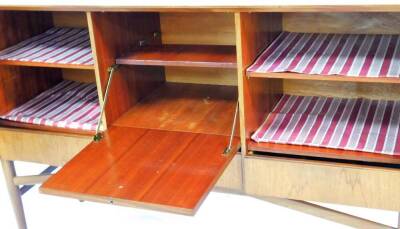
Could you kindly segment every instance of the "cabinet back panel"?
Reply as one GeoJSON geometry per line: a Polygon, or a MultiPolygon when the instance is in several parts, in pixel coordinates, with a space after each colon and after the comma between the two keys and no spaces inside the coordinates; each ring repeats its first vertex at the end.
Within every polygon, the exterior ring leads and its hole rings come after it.
{"type": "Polygon", "coordinates": [[[339,33],[364,34],[400,34],[400,13],[283,13],[283,29],[292,32],[339,33]]]}
{"type": "Polygon", "coordinates": [[[188,83],[202,84],[225,85],[237,85],[237,76],[236,78],[237,73],[236,69],[230,69],[208,68],[200,68],[167,67],[165,70],[166,80],[167,82],[188,83]]]}
{"type": "Polygon", "coordinates": [[[54,26],[59,27],[66,27],[83,28],[87,28],[88,26],[87,18],[85,13],[83,12],[54,12],[52,13],[54,26]]]}
{"type": "Polygon", "coordinates": [[[63,69],[62,74],[63,72],[63,79],[67,80],[78,81],[76,82],[94,83],[96,82],[95,73],[94,71],[90,70],[85,70],[67,69],[63,69]]]}
{"type": "MultiPolygon", "coordinates": [[[[160,13],[161,35],[163,44],[203,44],[226,45],[235,45],[235,27],[234,14],[230,13],[160,13]]],[[[237,85],[236,70],[228,69],[196,68],[186,68],[166,67],[165,70],[166,80],[170,82],[197,83],[223,85],[237,85]]]]}
{"type": "Polygon", "coordinates": [[[205,44],[228,45],[235,45],[235,33],[234,14],[230,13],[165,13],[161,13],[160,16],[162,39],[163,44],[205,44]]]}
{"type": "Polygon", "coordinates": [[[400,84],[390,84],[368,83],[342,82],[315,81],[307,80],[283,80],[284,93],[295,95],[323,96],[337,97],[356,98],[360,97],[374,99],[399,100],[400,96],[400,84]]]}

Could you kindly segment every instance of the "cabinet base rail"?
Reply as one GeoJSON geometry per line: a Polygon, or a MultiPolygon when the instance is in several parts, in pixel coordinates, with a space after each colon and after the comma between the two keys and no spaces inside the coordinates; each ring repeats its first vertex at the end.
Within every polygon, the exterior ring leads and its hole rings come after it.
{"type": "MultiPolygon", "coordinates": [[[[352,227],[357,228],[397,228],[395,227],[393,227],[366,219],[328,208],[315,204],[304,201],[288,199],[277,198],[273,197],[257,197],[260,199],[271,203],[307,214],[320,218],[352,227]]],[[[397,229],[400,228],[400,214],[399,212],[398,224],[397,229]]]]}

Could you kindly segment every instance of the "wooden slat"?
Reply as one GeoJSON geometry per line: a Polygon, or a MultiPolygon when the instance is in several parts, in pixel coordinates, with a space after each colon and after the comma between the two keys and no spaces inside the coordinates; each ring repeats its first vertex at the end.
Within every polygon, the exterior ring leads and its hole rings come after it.
{"type": "MultiPolygon", "coordinates": [[[[228,137],[216,135],[198,134],[181,132],[150,130],[114,126],[110,128],[101,142],[95,142],[91,144],[63,167],[58,173],[53,176],[41,187],[41,191],[45,193],[104,202],[110,202],[123,205],[147,207],[187,214],[193,214],[203,199],[213,186],[223,171],[235,154],[223,155],[223,152],[229,141],[228,137]]],[[[234,149],[237,150],[238,139],[235,139],[234,149]]]]}
{"type": "Polygon", "coordinates": [[[233,68],[236,68],[236,51],[235,46],[219,45],[164,45],[160,46],[154,46],[144,47],[124,57],[117,58],[117,64],[130,65],[142,65],[165,66],[176,66],[199,67],[233,68]]]}
{"type": "Polygon", "coordinates": [[[394,77],[354,77],[334,75],[323,75],[303,74],[286,72],[278,73],[270,73],[272,72],[265,73],[247,72],[247,76],[250,77],[259,78],[282,79],[308,80],[331,81],[348,82],[381,83],[391,83],[400,84],[400,78],[394,77]]]}
{"type": "Polygon", "coordinates": [[[304,146],[284,144],[268,143],[257,143],[251,140],[248,140],[248,149],[252,151],[256,151],[272,153],[276,153],[290,155],[296,155],[316,157],[324,158],[328,158],[359,161],[366,162],[373,162],[393,164],[400,164],[400,155],[391,155],[372,153],[363,152],[347,150],[337,149],[318,147],[304,146]]]}
{"type": "Polygon", "coordinates": [[[230,134],[236,103],[237,88],[233,86],[200,85],[192,84],[168,83],[163,86],[138,103],[133,107],[113,124],[119,126],[143,128],[190,132],[195,133],[204,133],[226,135],[230,134]]]}

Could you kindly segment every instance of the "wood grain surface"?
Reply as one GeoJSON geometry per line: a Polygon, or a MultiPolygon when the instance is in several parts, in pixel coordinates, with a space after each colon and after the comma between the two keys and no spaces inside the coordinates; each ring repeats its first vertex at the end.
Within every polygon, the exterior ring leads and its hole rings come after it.
{"type": "Polygon", "coordinates": [[[171,83],[167,83],[158,89],[135,105],[119,119],[115,121],[115,125],[119,126],[178,131],[226,135],[230,134],[237,98],[237,88],[233,86],[199,85],[193,84],[171,83]]]}
{"type": "Polygon", "coordinates": [[[201,202],[213,186],[235,154],[239,141],[235,138],[233,154],[223,155],[224,150],[228,143],[228,137],[216,135],[142,129],[125,127],[118,127],[114,126],[109,129],[102,141],[92,143],[62,168],[57,174],[53,176],[42,185],[41,191],[45,193],[91,200],[95,200],[137,206],[152,208],[186,214],[193,214],[201,202]]]}
{"type": "Polygon", "coordinates": [[[236,51],[235,46],[217,45],[163,45],[161,46],[150,46],[141,48],[126,56],[117,58],[116,63],[126,65],[145,65],[168,66],[206,67],[225,68],[236,68],[236,51]]]}

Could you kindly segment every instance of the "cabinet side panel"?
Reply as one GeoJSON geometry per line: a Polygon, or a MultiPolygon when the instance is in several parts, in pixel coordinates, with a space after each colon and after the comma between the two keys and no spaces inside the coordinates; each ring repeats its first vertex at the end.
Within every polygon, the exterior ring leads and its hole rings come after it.
{"type": "Polygon", "coordinates": [[[282,92],[282,80],[277,79],[264,79],[248,78],[246,75],[246,70],[261,53],[276,37],[282,31],[282,18],[280,13],[241,13],[236,15],[236,21],[238,60],[238,71],[239,99],[241,102],[241,123],[244,123],[244,129],[242,125],[242,130],[245,134],[245,138],[248,138],[251,134],[262,122],[277,102],[282,92]]]}
{"type": "MultiPolygon", "coordinates": [[[[154,37],[154,32],[160,32],[160,25],[158,13],[107,13],[97,12],[95,13],[88,13],[89,29],[96,60],[95,69],[98,80],[97,84],[101,91],[101,98],[105,91],[108,78],[107,69],[114,64],[117,57],[122,56],[139,47],[139,41],[143,40],[157,44],[161,44],[161,36],[154,37]]],[[[164,72],[162,67],[129,67],[121,66],[115,73],[110,91],[108,103],[106,107],[106,119],[108,124],[112,123],[140,99],[160,85],[164,80],[164,72]]]]}

